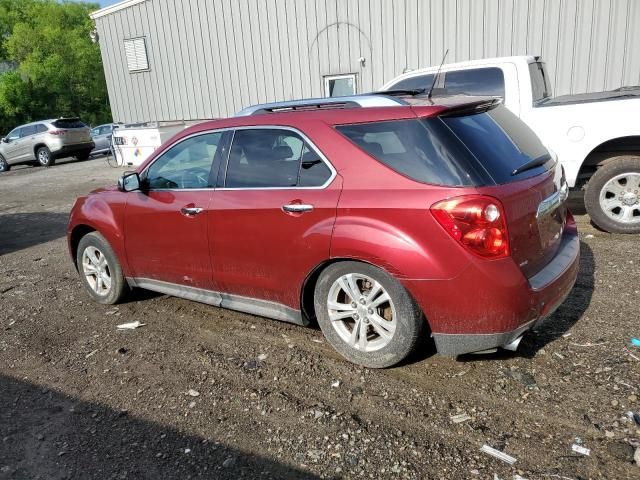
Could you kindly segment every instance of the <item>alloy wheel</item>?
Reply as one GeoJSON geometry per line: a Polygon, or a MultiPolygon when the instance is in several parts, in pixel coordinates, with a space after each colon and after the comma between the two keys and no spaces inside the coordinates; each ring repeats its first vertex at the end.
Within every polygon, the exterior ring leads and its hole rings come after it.
{"type": "Polygon", "coordinates": [[[105,256],[100,250],[92,246],[88,246],[84,251],[82,257],[82,266],[83,272],[91,289],[100,296],[105,296],[109,294],[112,284],[111,272],[105,256]]]}
{"type": "Polygon", "coordinates": [[[599,201],[602,211],[611,219],[624,224],[633,224],[640,223],[640,173],[624,173],[611,178],[603,187],[600,192],[599,201]]]}
{"type": "Polygon", "coordinates": [[[38,152],[38,160],[41,165],[47,165],[49,161],[49,154],[46,150],[42,149],[38,152]]]}
{"type": "Polygon", "coordinates": [[[327,302],[328,315],[333,327],[343,341],[355,349],[364,352],[370,352],[382,349],[390,343],[396,330],[397,322],[396,311],[391,297],[379,282],[367,275],[352,273],[339,277],[332,285],[329,291],[327,302]]]}

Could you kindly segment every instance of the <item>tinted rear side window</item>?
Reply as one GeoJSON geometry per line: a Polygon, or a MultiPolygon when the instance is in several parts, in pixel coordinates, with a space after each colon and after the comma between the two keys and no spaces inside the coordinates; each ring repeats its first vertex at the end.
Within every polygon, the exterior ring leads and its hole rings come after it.
{"type": "Polygon", "coordinates": [[[534,104],[546,98],[551,97],[551,90],[543,63],[539,62],[529,64],[529,69],[532,86],[532,97],[534,104]]]}
{"type": "Polygon", "coordinates": [[[451,186],[467,186],[487,183],[479,170],[475,159],[438,118],[424,120],[416,119],[378,122],[359,124],[343,125],[336,127],[338,131],[373,157],[399,173],[412,179],[424,183],[451,186]]]}
{"type": "Polygon", "coordinates": [[[53,122],[52,121],[52,125],[57,128],[81,128],[87,126],[83,122],[78,119],[60,119],[53,122]]]}
{"type": "Polygon", "coordinates": [[[405,90],[428,89],[432,86],[434,75],[432,74],[412,77],[402,80],[388,88],[390,90],[405,90]]]}
{"type": "Polygon", "coordinates": [[[504,97],[505,88],[503,71],[499,68],[491,67],[493,68],[483,68],[446,72],[444,86],[448,94],[461,94],[483,96],[487,95],[492,96],[504,97]]]}
{"type": "Polygon", "coordinates": [[[492,177],[496,183],[500,184],[537,175],[549,168],[549,164],[537,167],[515,176],[510,175],[514,170],[531,160],[540,158],[552,160],[547,150],[532,130],[522,121],[502,105],[486,112],[454,117],[442,117],[443,121],[468,148],[492,177]]]}

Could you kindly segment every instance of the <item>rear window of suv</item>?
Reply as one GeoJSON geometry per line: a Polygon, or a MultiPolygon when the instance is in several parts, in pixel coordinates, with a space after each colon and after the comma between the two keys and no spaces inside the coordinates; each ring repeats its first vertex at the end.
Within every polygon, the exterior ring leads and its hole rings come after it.
{"type": "Polygon", "coordinates": [[[443,121],[472,153],[497,184],[501,184],[537,175],[545,171],[552,159],[548,151],[533,131],[521,120],[502,105],[485,112],[468,115],[441,117],[443,121]],[[526,163],[537,159],[549,161],[543,165],[525,171],[515,176],[511,175],[513,171],[526,163]]]}
{"type": "Polygon", "coordinates": [[[82,128],[86,126],[81,120],[77,119],[59,119],[52,122],[52,125],[57,128],[82,128]]]}
{"type": "Polygon", "coordinates": [[[551,159],[548,152],[534,133],[520,120],[502,105],[488,111],[452,116],[340,125],[336,129],[368,154],[397,172],[416,181],[429,184],[448,186],[476,186],[507,183],[543,173],[548,164],[533,168],[512,177],[513,170],[531,160],[540,158],[551,159]]]}

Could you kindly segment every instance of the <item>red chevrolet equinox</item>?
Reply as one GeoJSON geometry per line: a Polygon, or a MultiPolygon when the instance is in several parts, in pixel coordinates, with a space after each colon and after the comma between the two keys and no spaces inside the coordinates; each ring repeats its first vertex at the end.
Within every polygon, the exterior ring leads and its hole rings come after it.
{"type": "Polygon", "coordinates": [[[211,121],[188,128],[164,144],[134,172],[125,173],[117,185],[79,198],[72,209],[68,229],[68,243],[73,261],[89,294],[99,303],[115,304],[132,288],[137,287],[301,325],[316,320],[329,343],[348,360],[369,367],[387,367],[402,361],[416,346],[422,335],[431,335],[439,353],[451,356],[500,348],[515,349],[522,335],[550,314],[566,299],[577,277],[580,244],[574,221],[566,206],[567,190],[562,168],[529,128],[496,100],[462,96],[431,99],[424,96],[368,94],[360,96],[266,104],[246,109],[233,118],[211,121]]]}

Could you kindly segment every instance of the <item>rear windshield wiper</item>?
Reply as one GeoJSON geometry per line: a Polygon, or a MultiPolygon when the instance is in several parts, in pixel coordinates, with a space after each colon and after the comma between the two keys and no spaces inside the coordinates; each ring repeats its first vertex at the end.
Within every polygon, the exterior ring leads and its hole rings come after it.
{"type": "Polygon", "coordinates": [[[525,171],[541,166],[547,163],[547,162],[553,158],[548,154],[545,154],[530,160],[515,169],[511,172],[511,176],[517,175],[525,171]]]}

